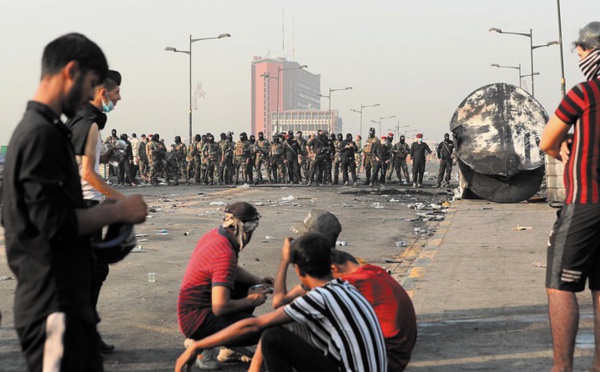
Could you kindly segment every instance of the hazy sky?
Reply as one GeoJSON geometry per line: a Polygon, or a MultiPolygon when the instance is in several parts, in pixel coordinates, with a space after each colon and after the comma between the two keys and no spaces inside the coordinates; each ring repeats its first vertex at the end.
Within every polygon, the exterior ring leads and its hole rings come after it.
{"type": "MultiPolygon", "coordinates": [[[[218,133],[230,129],[237,133],[250,130],[250,64],[254,56],[286,56],[309,66],[309,71],[321,75],[321,92],[326,95],[328,88],[352,86],[353,90],[333,93],[332,108],[339,109],[344,122],[344,132],[358,132],[359,115],[349,110],[376,103],[382,106],[364,110],[363,133],[379,117],[396,115],[397,119],[384,120],[383,129],[407,125],[433,139],[441,139],[457,106],[470,92],[489,83],[504,82],[518,85],[518,70],[492,68],[490,64],[523,65],[523,74],[530,74],[529,38],[488,32],[490,26],[525,34],[532,28],[534,46],[558,39],[557,0],[394,0],[386,1],[268,0],[264,1],[150,0],[0,0],[0,145],[7,143],[38,83],[42,50],[49,41],[67,32],[80,32],[99,44],[107,56],[110,66],[123,74],[122,99],[109,117],[105,135],[114,127],[118,132],[159,133],[170,142],[177,133],[185,138],[188,131],[188,55],[163,51],[167,45],[187,51],[189,34],[196,38],[231,33],[229,39],[201,41],[193,44],[193,85],[202,84],[205,95],[194,112],[194,133],[218,133]],[[282,51],[282,7],[285,11],[285,52],[282,51]]],[[[572,46],[580,28],[589,22],[600,20],[600,0],[561,0],[563,40],[567,89],[583,79],[572,46]]],[[[560,58],[558,45],[534,50],[536,97],[549,113],[553,112],[560,99],[560,58]]],[[[530,89],[530,78],[523,80],[530,89]]]]}

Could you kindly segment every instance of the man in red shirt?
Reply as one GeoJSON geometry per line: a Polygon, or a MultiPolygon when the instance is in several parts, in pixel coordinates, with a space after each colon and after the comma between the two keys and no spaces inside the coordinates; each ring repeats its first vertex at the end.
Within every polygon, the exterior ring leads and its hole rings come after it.
{"type": "MultiPolygon", "coordinates": [[[[583,292],[588,276],[595,314],[596,351],[600,349],[599,305],[600,301],[600,257],[597,253],[600,245],[600,133],[600,22],[592,22],[581,29],[579,39],[575,44],[580,61],[579,66],[588,80],[574,87],[564,98],[548,123],[542,135],[540,148],[549,155],[565,163],[564,176],[566,195],[565,202],[551,231],[548,243],[548,258],[546,278],[546,285],[549,302],[549,313],[553,342],[554,364],[553,371],[571,371],[579,318],[579,309],[575,292],[583,292]],[[575,126],[571,150],[560,150],[571,126],[575,126]]],[[[594,355],[592,370],[600,371],[600,355],[594,355]]]]}
{"type": "MultiPolygon", "coordinates": [[[[198,242],[188,264],[181,286],[177,306],[179,328],[188,339],[200,340],[219,331],[240,320],[251,317],[255,307],[263,304],[273,285],[273,279],[269,277],[261,278],[248,272],[238,265],[238,254],[250,242],[253,232],[257,227],[260,216],[253,205],[243,202],[232,203],[225,210],[225,216],[223,225],[204,234],[198,242]],[[263,288],[249,289],[255,284],[266,284],[263,288]]],[[[219,369],[219,364],[212,358],[212,350],[204,350],[196,365],[202,369],[219,369]]],[[[256,344],[261,336],[258,335],[243,342],[229,346],[243,346],[256,344]]]]}

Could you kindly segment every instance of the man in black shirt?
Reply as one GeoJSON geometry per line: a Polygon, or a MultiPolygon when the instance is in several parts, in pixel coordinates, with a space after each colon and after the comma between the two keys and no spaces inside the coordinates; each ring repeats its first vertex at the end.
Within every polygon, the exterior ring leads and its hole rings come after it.
{"type": "Polygon", "coordinates": [[[55,370],[68,371],[102,371],[103,367],[98,345],[99,339],[96,328],[97,316],[91,302],[92,258],[88,235],[106,225],[118,222],[139,223],[145,221],[146,205],[139,195],[87,209],[83,208],[82,190],[73,148],[70,142],[70,132],[60,119],[61,113],[71,118],[84,103],[92,98],[95,86],[104,80],[108,67],[103,53],[97,45],[81,34],[67,34],[46,45],[42,59],[42,75],[38,89],[10,140],[5,167],[3,197],[2,222],[4,226],[8,263],[18,282],[15,297],[15,325],[29,371],[55,370]]]}
{"type": "Polygon", "coordinates": [[[413,165],[412,164],[413,180],[413,186],[416,188],[420,188],[422,185],[426,162],[426,156],[432,153],[427,143],[422,142],[423,136],[421,133],[416,135],[417,141],[412,143],[410,153],[413,165]]]}
{"type": "Polygon", "coordinates": [[[348,174],[348,170],[350,170],[354,186],[357,186],[356,168],[355,157],[356,153],[358,152],[358,148],[356,144],[352,139],[352,133],[346,133],[346,139],[340,143],[340,157],[342,168],[344,186],[348,186],[349,182],[348,174]]]}
{"type": "Polygon", "coordinates": [[[454,146],[453,141],[450,140],[448,132],[444,135],[444,139],[438,146],[437,151],[437,155],[440,163],[437,183],[436,187],[446,187],[450,185],[451,174],[452,170],[452,164],[454,153],[454,146]],[[444,180],[444,183],[441,181],[444,180]]]}

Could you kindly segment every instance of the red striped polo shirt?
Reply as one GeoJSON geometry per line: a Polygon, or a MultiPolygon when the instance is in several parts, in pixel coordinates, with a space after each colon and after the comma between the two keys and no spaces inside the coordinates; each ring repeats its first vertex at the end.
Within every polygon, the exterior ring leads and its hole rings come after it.
{"type": "Polygon", "coordinates": [[[574,87],[561,102],[555,113],[561,120],[570,125],[575,125],[573,144],[570,157],[564,171],[564,180],[566,192],[565,204],[592,204],[599,203],[600,163],[600,79],[593,80],[581,83],[574,87]]]}
{"type": "Polygon", "coordinates": [[[225,286],[233,290],[238,258],[238,253],[228,239],[218,227],[201,236],[192,254],[183,278],[177,304],[179,328],[186,337],[190,337],[202,325],[208,314],[212,311],[211,290],[213,286],[225,286]]]}

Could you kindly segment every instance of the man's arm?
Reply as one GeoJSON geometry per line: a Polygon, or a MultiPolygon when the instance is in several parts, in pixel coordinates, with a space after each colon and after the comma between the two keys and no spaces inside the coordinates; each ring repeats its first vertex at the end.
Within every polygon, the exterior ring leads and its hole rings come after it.
{"type": "Polygon", "coordinates": [[[550,119],[543,131],[539,146],[542,151],[560,161],[563,160],[560,152],[561,144],[567,135],[570,125],[564,122],[555,114],[550,119]]]}
{"type": "Polygon", "coordinates": [[[286,284],[287,272],[287,268],[289,264],[289,254],[291,243],[291,239],[286,237],[282,249],[282,257],[277,272],[274,285],[273,299],[272,304],[273,308],[278,308],[293,301],[296,298],[305,294],[306,293],[302,287],[299,284],[288,293],[286,284]]]}
{"type": "Polygon", "coordinates": [[[93,123],[89,130],[86,142],[84,153],[81,157],[81,177],[91,185],[95,189],[107,197],[115,199],[123,199],[124,195],[118,191],[109,186],[103,178],[97,173],[95,169],[97,146],[99,133],[97,124],[93,123]]]}
{"type": "Polygon", "coordinates": [[[85,209],[76,209],[75,211],[78,227],[77,232],[79,236],[85,235],[96,231],[107,225],[115,223],[122,223],[137,224],[145,221],[147,213],[147,206],[143,199],[140,195],[132,195],[118,201],[111,200],[100,204],[94,207],[85,209]]]}
{"type": "Polygon", "coordinates": [[[267,277],[261,278],[251,273],[239,266],[237,266],[236,277],[236,281],[245,284],[250,285],[261,284],[263,283],[272,285],[274,281],[272,277],[267,277]]]}
{"type": "Polygon", "coordinates": [[[221,316],[239,312],[262,305],[266,300],[266,295],[270,290],[266,288],[259,288],[251,291],[246,298],[240,299],[230,299],[231,290],[224,286],[213,286],[211,292],[212,311],[215,316],[221,316]]]}
{"type": "Polygon", "coordinates": [[[189,346],[186,350],[177,360],[175,368],[175,372],[184,371],[184,367],[191,368],[197,356],[203,349],[207,349],[222,345],[229,344],[241,340],[250,335],[258,333],[268,328],[275,326],[292,322],[293,320],[285,313],[284,308],[280,308],[274,311],[255,318],[248,318],[240,321],[214,334],[196,342],[189,346]]]}

